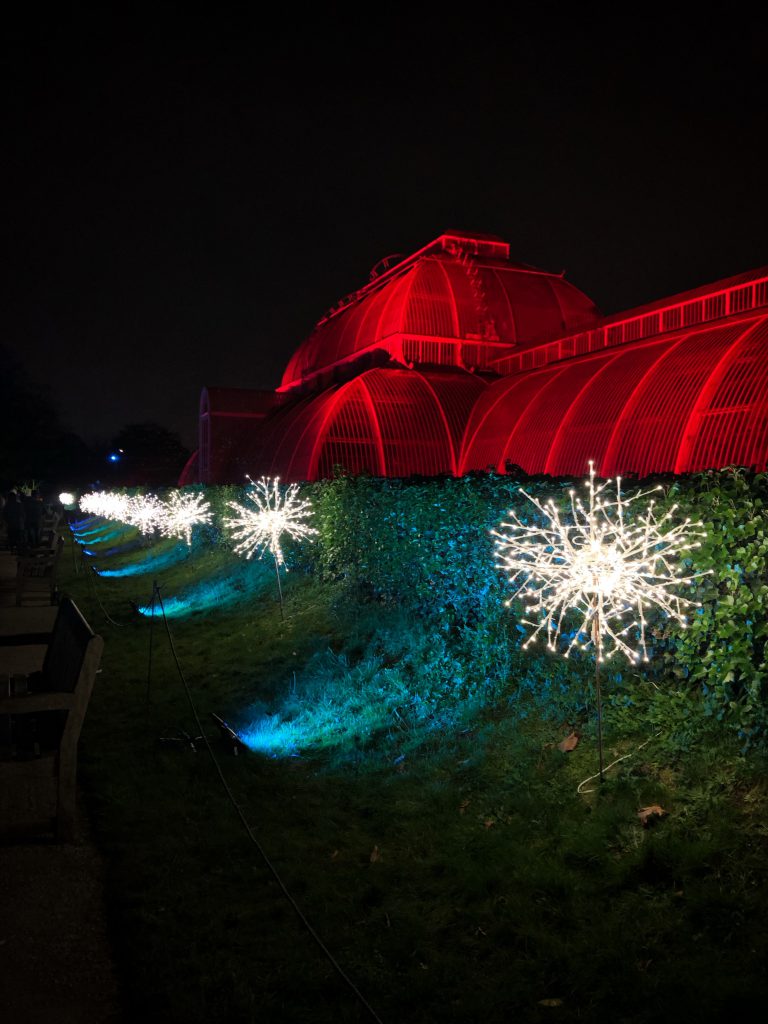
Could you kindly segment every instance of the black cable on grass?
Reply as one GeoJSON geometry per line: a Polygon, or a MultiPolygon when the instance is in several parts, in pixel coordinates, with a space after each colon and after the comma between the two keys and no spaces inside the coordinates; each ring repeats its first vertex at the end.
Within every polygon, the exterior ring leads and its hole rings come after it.
{"type": "Polygon", "coordinates": [[[96,585],[93,579],[93,576],[99,576],[94,566],[91,565],[92,574],[86,573],[91,583],[94,596],[108,622],[114,626],[120,628],[126,626],[128,623],[121,623],[117,622],[110,616],[98,595],[96,585]]]}
{"type": "Polygon", "coordinates": [[[153,581],[153,586],[151,604],[150,619],[149,649],[147,675],[145,706],[145,718],[147,730],[148,731],[150,716],[151,676],[152,668],[153,644],[153,632],[155,612],[155,604],[156,594],[159,594],[159,585],[157,581],[153,581]]]}
{"type": "Polygon", "coordinates": [[[76,540],[71,524],[68,524],[70,529],[71,536],[70,537],[70,545],[72,557],[73,568],[75,575],[79,575],[80,569],[77,561],[75,548],[76,540]]]}
{"type": "Polygon", "coordinates": [[[156,585],[153,593],[156,594],[174,661],[187,697],[194,720],[215,768],[220,781],[248,836],[262,858],[284,895],[291,905],[298,917],[336,972],[353,993],[361,1005],[378,1024],[383,1024],[382,1020],[335,958],[307,918],[290,892],[253,831],[235,798],[226,780],[201,723],[192,695],[179,661],[165,612],[162,597],[156,585]]]}

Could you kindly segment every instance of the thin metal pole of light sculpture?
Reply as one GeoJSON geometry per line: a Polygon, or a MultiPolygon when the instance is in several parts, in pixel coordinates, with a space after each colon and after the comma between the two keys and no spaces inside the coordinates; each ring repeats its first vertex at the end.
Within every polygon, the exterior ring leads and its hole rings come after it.
{"type": "Polygon", "coordinates": [[[284,620],[284,608],[283,595],[280,577],[279,564],[276,554],[275,556],[273,552],[274,557],[275,571],[280,605],[281,619],[284,620]]]}
{"type": "Polygon", "coordinates": [[[523,622],[534,629],[523,645],[525,649],[544,636],[551,651],[569,637],[564,653],[567,658],[574,649],[594,649],[600,777],[603,781],[603,744],[600,666],[618,652],[632,662],[648,661],[645,609],[655,606],[684,629],[688,623],[684,610],[701,605],[674,592],[707,573],[688,573],[680,559],[681,553],[700,546],[699,537],[705,536],[702,523],[687,519],[674,525],[675,505],[657,517],[653,498],[628,521],[626,508],[653,493],[650,489],[623,498],[620,477],[616,478],[614,500],[602,497],[612,480],[595,485],[594,463],[589,461],[588,506],[571,489],[569,521],[565,521],[552,499],[543,504],[520,488],[535,508],[542,525],[530,525],[511,510],[511,522],[502,523],[500,532],[495,530],[497,562],[517,588],[505,604],[510,605],[520,594],[537,617],[523,622]],[[566,637],[563,628],[568,613],[582,617],[578,627],[566,637]],[[637,647],[632,648],[628,641],[634,633],[637,647]]]}
{"type": "Polygon", "coordinates": [[[283,594],[280,577],[280,566],[285,564],[281,543],[284,533],[295,540],[309,539],[319,531],[305,522],[313,513],[308,500],[300,498],[298,484],[291,484],[282,494],[279,487],[279,477],[271,479],[263,477],[257,482],[246,476],[251,486],[245,494],[254,507],[227,501],[228,507],[234,510],[235,516],[224,519],[224,525],[228,527],[237,543],[234,550],[249,559],[258,551],[260,559],[267,550],[273,555],[282,618],[284,618],[283,594]]]}

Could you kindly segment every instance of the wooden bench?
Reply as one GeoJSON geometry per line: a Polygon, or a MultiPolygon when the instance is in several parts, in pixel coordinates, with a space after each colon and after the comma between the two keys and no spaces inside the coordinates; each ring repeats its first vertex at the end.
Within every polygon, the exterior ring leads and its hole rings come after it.
{"type": "Polygon", "coordinates": [[[49,604],[55,604],[58,596],[57,581],[57,570],[64,544],[63,537],[57,536],[51,548],[39,549],[33,553],[19,556],[17,560],[15,577],[12,582],[7,577],[0,579],[0,594],[7,599],[12,595],[18,608],[25,603],[41,600],[49,604]]]}
{"type": "Polygon", "coordinates": [[[0,696],[0,830],[14,832],[52,828],[60,842],[72,841],[74,831],[77,757],[77,744],[103,651],[103,639],[93,632],[73,601],[67,597],[62,601],[40,671],[23,678],[4,676],[4,691],[0,696]]]}

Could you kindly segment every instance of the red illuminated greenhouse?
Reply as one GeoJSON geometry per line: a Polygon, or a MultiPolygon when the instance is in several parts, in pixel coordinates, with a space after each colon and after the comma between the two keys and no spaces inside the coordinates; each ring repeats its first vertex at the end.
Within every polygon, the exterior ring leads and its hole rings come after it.
{"type": "Polygon", "coordinates": [[[768,272],[765,268],[616,316],[602,319],[591,301],[561,276],[510,261],[508,244],[493,236],[445,233],[426,247],[390,266],[384,260],[365,287],[336,304],[294,354],[275,393],[209,388],[203,392],[197,478],[210,484],[242,480],[244,473],[278,475],[285,481],[318,479],[342,471],[395,477],[446,474],[520,466],[526,473],[583,474],[591,458],[602,475],[689,471],[735,464],[765,467],[768,455],[768,272]]]}

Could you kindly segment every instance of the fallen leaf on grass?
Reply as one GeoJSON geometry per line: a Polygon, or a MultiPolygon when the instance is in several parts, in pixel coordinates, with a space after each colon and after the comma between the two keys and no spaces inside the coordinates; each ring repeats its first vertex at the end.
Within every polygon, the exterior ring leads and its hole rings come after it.
{"type": "Polygon", "coordinates": [[[336,849],[331,853],[330,858],[331,860],[335,860],[338,856],[339,855],[339,851],[340,850],[336,849]]]}
{"type": "Polygon", "coordinates": [[[489,829],[494,826],[495,822],[494,819],[488,818],[489,819],[485,819],[483,823],[485,828],[489,829]]]}
{"type": "Polygon", "coordinates": [[[463,815],[470,804],[471,800],[468,798],[462,801],[459,808],[459,813],[463,815]]]}
{"type": "Polygon", "coordinates": [[[381,858],[381,856],[378,845],[375,845],[370,855],[370,862],[373,863],[378,862],[381,858]]]}
{"type": "Polygon", "coordinates": [[[578,745],[580,737],[576,731],[570,733],[567,737],[557,744],[557,748],[562,752],[570,752],[578,745]]]}
{"type": "Polygon", "coordinates": [[[559,998],[546,998],[539,1001],[538,1005],[549,1007],[557,1007],[563,1005],[563,1000],[559,998]]]}
{"type": "Polygon", "coordinates": [[[650,805],[640,809],[637,813],[643,827],[647,827],[656,818],[660,818],[666,816],[668,812],[659,805],[650,805]]]}

